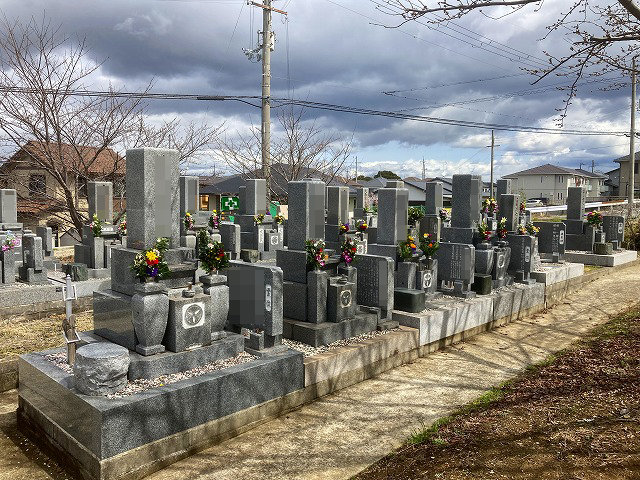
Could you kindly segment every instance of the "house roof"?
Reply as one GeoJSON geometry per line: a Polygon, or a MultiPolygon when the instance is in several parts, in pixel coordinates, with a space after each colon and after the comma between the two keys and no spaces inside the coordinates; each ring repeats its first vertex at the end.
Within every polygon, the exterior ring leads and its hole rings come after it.
{"type": "Polygon", "coordinates": [[[125,159],[109,148],[100,149],[88,146],[74,146],[67,144],[59,144],[60,148],[55,144],[33,141],[29,141],[10,157],[1,167],[5,168],[18,166],[22,163],[34,161],[48,163],[50,158],[56,168],[65,169],[73,171],[85,171],[96,176],[113,174],[115,165],[115,172],[123,176],[127,168],[125,159]],[[25,156],[29,156],[34,159],[25,161],[25,156]]]}
{"type": "Polygon", "coordinates": [[[558,166],[549,164],[539,166],[535,167],[503,176],[502,178],[509,179],[516,178],[521,175],[548,175],[563,174],[580,175],[580,173],[573,169],[558,166]]]}
{"type": "MultiPolygon", "coordinates": [[[[630,156],[629,154],[622,157],[620,157],[614,160],[614,162],[620,163],[624,162],[628,162],[630,158],[630,156]]],[[[636,164],[639,160],[640,162],[640,151],[639,151],[635,153],[635,157],[634,157],[636,164]]]]}
{"type": "Polygon", "coordinates": [[[581,169],[575,169],[575,171],[582,175],[586,177],[593,178],[601,178],[605,179],[609,177],[606,177],[608,176],[598,172],[591,172],[581,169]]]}

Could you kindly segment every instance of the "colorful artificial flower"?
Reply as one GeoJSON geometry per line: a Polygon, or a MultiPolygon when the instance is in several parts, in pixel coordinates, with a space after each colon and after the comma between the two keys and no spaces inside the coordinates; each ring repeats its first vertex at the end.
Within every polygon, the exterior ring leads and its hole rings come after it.
{"type": "Polygon", "coordinates": [[[502,217],[499,221],[497,227],[496,233],[497,237],[501,239],[505,239],[507,235],[506,222],[507,221],[505,217],[502,217]]]}
{"type": "Polygon", "coordinates": [[[11,251],[16,247],[19,246],[19,241],[12,232],[7,232],[6,236],[1,245],[1,248],[2,252],[11,251]]]}
{"type": "Polygon", "coordinates": [[[218,229],[220,224],[220,217],[217,212],[217,210],[213,210],[209,218],[208,222],[208,226],[213,229],[218,229]]]}
{"type": "Polygon", "coordinates": [[[279,214],[273,217],[273,222],[276,224],[280,225],[284,223],[284,216],[279,214]]]}
{"type": "Polygon", "coordinates": [[[438,214],[442,222],[447,222],[451,219],[449,211],[443,208],[439,210],[438,214]]]}
{"type": "Polygon", "coordinates": [[[265,214],[258,214],[254,216],[254,221],[255,225],[262,225],[265,217],[265,214]]]}
{"type": "Polygon", "coordinates": [[[424,233],[422,239],[420,243],[420,248],[427,257],[434,255],[439,248],[439,243],[434,239],[432,234],[428,233],[424,233]]]}
{"type": "Polygon", "coordinates": [[[527,231],[528,235],[535,236],[539,233],[539,227],[537,227],[531,222],[527,222],[525,226],[525,230],[527,231]]]}
{"type": "Polygon", "coordinates": [[[368,225],[366,221],[362,220],[358,220],[356,224],[356,229],[357,231],[362,233],[366,231],[368,229],[368,225]]]}
{"type": "Polygon", "coordinates": [[[586,219],[588,224],[598,227],[602,224],[603,220],[603,217],[601,212],[597,211],[591,211],[586,214],[586,219]]]}
{"type": "Polygon", "coordinates": [[[490,240],[491,236],[491,230],[488,225],[487,222],[483,221],[479,223],[477,228],[479,233],[482,238],[483,241],[486,241],[490,240]]]}
{"type": "Polygon", "coordinates": [[[350,228],[348,223],[344,224],[341,221],[339,224],[339,233],[340,235],[348,233],[350,228]]]}
{"type": "Polygon", "coordinates": [[[495,199],[493,198],[483,200],[482,213],[491,216],[499,211],[498,205],[495,199]]]}
{"type": "Polygon", "coordinates": [[[325,244],[323,240],[307,240],[305,244],[307,263],[308,266],[315,270],[319,270],[320,268],[325,266],[328,257],[325,251],[325,244]]]}
{"type": "Polygon", "coordinates": [[[133,264],[129,267],[142,282],[149,277],[155,280],[168,276],[170,272],[167,264],[163,257],[165,252],[168,248],[170,241],[166,238],[159,238],[151,249],[144,250],[136,255],[133,264]]]}
{"type": "Polygon", "coordinates": [[[194,225],[194,221],[192,215],[188,212],[186,212],[183,221],[185,229],[185,230],[189,230],[193,229],[194,225]]]}
{"type": "Polygon", "coordinates": [[[102,232],[102,221],[98,219],[97,214],[93,213],[92,220],[89,225],[91,229],[94,237],[100,237],[102,232]]]}
{"type": "Polygon", "coordinates": [[[346,237],[341,246],[341,260],[348,266],[353,262],[356,256],[358,243],[359,243],[357,239],[352,237],[346,237]]]}
{"type": "Polygon", "coordinates": [[[229,263],[229,258],[225,251],[224,244],[218,241],[212,241],[208,232],[204,230],[200,230],[198,233],[198,243],[197,248],[198,258],[203,269],[210,275],[215,271],[222,270],[228,267],[229,263]]]}
{"type": "Polygon", "coordinates": [[[118,223],[117,234],[122,237],[127,235],[127,226],[126,217],[118,223]]]}

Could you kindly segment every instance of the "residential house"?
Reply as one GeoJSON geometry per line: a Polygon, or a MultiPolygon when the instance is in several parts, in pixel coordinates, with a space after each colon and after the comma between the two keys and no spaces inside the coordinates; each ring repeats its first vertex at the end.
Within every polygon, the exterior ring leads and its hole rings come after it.
{"type": "MultiPolygon", "coordinates": [[[[627,155],[616,159],[613,161],[620,164],[618,196],[626,197],[628,196],[629,174],[629,169],[630,155],[627,155]]],[[[640,152],[636,152],[634,159],[634,194],[637,199],[640,188],[639,168],[640,158],[640,152]]]]}
{"type": "Polygon", "coordinates": [[[620,197],[620,167],[617,168],[604,173],[608,178],[604,182],[606,189],[608,197],[620,197]]]}
{"type": "Polygon", "coordinates": [[[587,198],[592,199],[600,198],[606,190],[604,183],[606,176],[581,170],[572,169],[549,164],[545,164],[501,177],[512,180],[512,193],[522,194],[527,198],[538,198],[545,199],[548,205],[558,205],[565,204],[569,187],[578,186],[584,186],[588,188],[587,198]]]}
{"type": "Polygon", "coordinates": [[[110,181],[114,183],[114,211],[124,208],[124,179],[126,164],[123,158],[109,148],[99,150],[93,147],[75,146],[64,144],[45,144],[41,142],[29,141],[0,166],[0,183],[2,187],[15,189],[18,195],[17,210],[19,221],[32,230],[40,224],[52,227],[55,242],[61,245],[75,243],[80,240],[72,224],[67,201],[70,197],[74,209],[86,217],[88,212],[87,193],[87,180],[110,181]]]}

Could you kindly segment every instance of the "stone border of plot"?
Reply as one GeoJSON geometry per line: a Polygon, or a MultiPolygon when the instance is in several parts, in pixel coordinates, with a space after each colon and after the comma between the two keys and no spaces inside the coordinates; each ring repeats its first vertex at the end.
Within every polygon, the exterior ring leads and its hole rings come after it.
{"type": "MultiPolygon", "coordinates": [[[[453,333],[421,345],[420,330],[404,326],[393,332],[304,359],[304,388],[286,395],[152,442],[102,461],[101,478],[140,479],[175,462],[249,430],[309,403],[318,398],[365,380],[491,329],[542,311],[547,307],[545,285],[538,284],[500,292],[447,307],[449,311],[458,310],[456,317],[472,318],[479,314],[482,318],[453,333]]],[[[638,260],[618,267],[598,269],[578,277],[552,284],[564,288],[558,291],[565,295],[578,288],[584,282],[589,282],[610,274],[620,269],[640,264],[638,260]]],[[[80,447],[73,438],[64,435],[65,438],[47,438],[55,447],[60,442],[74,448],[80,447]]],[[[45,436],[46,431],[33,432],[45,436]]]]}

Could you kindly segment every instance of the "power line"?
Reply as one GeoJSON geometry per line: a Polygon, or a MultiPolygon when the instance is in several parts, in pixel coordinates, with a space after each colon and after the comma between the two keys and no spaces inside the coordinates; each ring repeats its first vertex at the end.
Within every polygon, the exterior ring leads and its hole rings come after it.
{"type": "MultiPolygon", "coordinates": [[[[308,108],[371,116],[375,116],[405,120],[464,127],[510,131],[567,135],[598,136],[607,135],[624,136],[629,134],[625,131],[611,131],[566,129],[487,123],[408,114],[390,111],[383,111],[297,99],[271,98],[275,108],[292,105],[308,108]]],[[[68,90],[63,92],[21,87],[6,87],[0,87],[0,93],[47,94],[109,98],[147,99],[154,100],[185,100],[208,101],[238,101],[260,109],[260,105],[253,104],[249,100],[261,99],[261,96],[251,95],[215,95],[133,92],[100,91],[82,90],[68,90]]]]}

